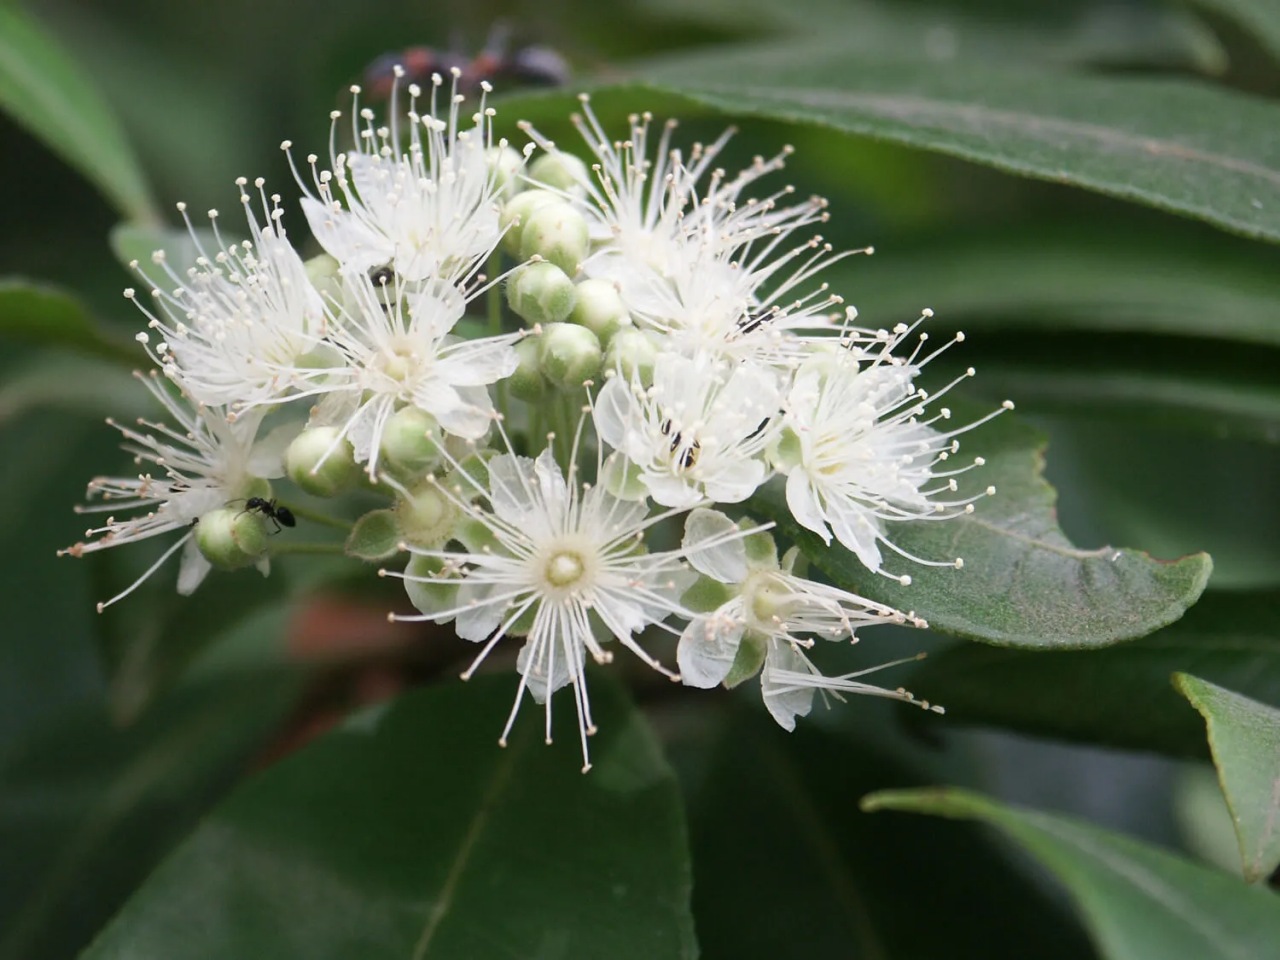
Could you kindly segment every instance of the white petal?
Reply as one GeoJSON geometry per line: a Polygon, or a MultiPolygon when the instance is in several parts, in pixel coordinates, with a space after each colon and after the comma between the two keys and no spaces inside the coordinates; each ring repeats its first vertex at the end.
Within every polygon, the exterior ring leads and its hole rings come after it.
{"type": "Polygon", "coordinates": [[[609,378],[601,390],[594,405],[593,414],[597,432],[607,445],[616,450],[624,450],[627,434],[632,428],[635,419],[634,398],[631,387],[620,375],[609,378]]]}
{"type": "Polygon", "coordinates": [[[686,509],[703,502],[707,499],[697,487],[685,479],[657,471],[644,473],[641,479],[652,498],[660,505],[676,509],[686,509]]]}
{"type": "Polygon", "coordinates": [[[719,470],[704,481],[704,491],[707,498],[717,503],[739,503],[751,496],[765,480],[767,476],[766,467],[760,460],[739,461],[726,469],[719,470]]]}
{"type": "Polygon", "coordinates": [[[508,605],[504,602],[495,602],[490,599],[495,587],[489,583],[464,580],[458,591],[458,606],[461,608],[456,617],[455,631],[460,638],[476,642],[488,639],[501,624],[508,605]]]}
{"type": "Polygon", "coordinates": [[[177,590],[180,595],[187,596],[192,594],[211,570],[212,566],[200,551],[193,536],[182,550],[177,586],[177,590]]]}
{"type": "Polygon", "coordinates": [[[304,197],[300,202],[313,234],[325,251],[339,261],[343,268],[358,271],[364,271],[384,265],[391,260],[395,248],[386,238],[370,230],[345,211],[338,211],[312,198],[304,197]]]}
{"type": "Polygon", "coordinates": [[[715,510],[700,508],[692,511],[687,518],[682,547],[691,565],[701,573],[723,583],[741,583],[746,579],[748,571],[747,557],[743,537],[736,534],[738,528],[727,516],[715,510]]]}
{"type": "Polygon", "coordinates": [[[786,497],[789,508],[795,520],[807,529],[819,535],[826,544],[830,545],[832,539],[826,516],[817,499],[806,472],[801,469],[794,469],[788,477],[786,485],[786,497]]]}
{"type": "Polygon", "coordinates": [[[697,617],[688,624],[681,636],[677,651],[677,661],[682,682],[687,685],[702,688],[711,688],[723,682],[732,668],[745,628],[741,618],[728,613],[727,604],[711,615],[697,617]]]}
{"type": "Polygon", "coordinates": [[[832,528],[838,541],[849,550],[856,554],[859,560],[870,570],[877,571],[881,568],[882,559],[878,544],[878,528],[875,518],[857,503],[841,504],[839,511],[834,511],[831,518],[832,528]]]}
{"type": "Polygon", "coordinates": [[[778,724],[789,732],[795,730],[795,717],[808,715],[812,707],[814,688],[809,686],[796,686],[785,681],[779,683],[771,677],[772,671],[777,670],[798,674],[809,674],[813,671],[807,659],[789,643],[774,640],[770,646],[764,669],[761,674],[761,687],[765,706],[778,724]]]}
{"type": "MultiPolygon", "coordinates": [[[[529,641],[519,651],[517,659],[517,669],[525,678],[528,687],[537,703],[545,703],[549,695],[567,684],[573,676],[581,672],[581,665],[577,662],[570,664],[563,646],[556,643],[554,639],[546,639],[539,644],[529,641]],[[536,646],[538,656],[533,655],[536,646]]],[[[570,653],[577,660],[581,657],[580,649],[571,648],[570,653]]]]}

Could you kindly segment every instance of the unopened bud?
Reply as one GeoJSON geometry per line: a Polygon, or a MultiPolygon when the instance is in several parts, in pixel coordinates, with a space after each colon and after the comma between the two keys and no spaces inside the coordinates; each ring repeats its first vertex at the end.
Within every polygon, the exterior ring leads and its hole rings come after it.
{"type": "Polygon", "coordinates": [[[520,153],[509,146],[495,144],[486,151],[485,158],[493,180],[496,194],[499,199],[515,196],[521,190],[523,183],[520,175],[524,167],[524,160],[520,153]]]}
{"type": "Polygon", "coordinates": [[[546,324],[565,321],[570,314],[576,302],[574,282],[558,267],[548,262],[535,262],[521,267],[507,283],[507,300],[514,312],[530,324],[546,324]]]}
{"type": "Polygon", "coordinates": [[[638,379],[645,387],[652,384],[654,367],[658,351],[653,339],[641,330],[632,327],[619,331],[611,338],[605,358],[604,363],[606,369],[619,371],[627,380],[638,379]]]}
{"type": "Polygon", "coordinates": [[[601,279],[587,279],[577,285],[575,306],[570,316],[570,321],[590,329],[606,347],[619,329],[631,326],[631,319],[616,286],[612,282],[601,279]]]}
{"type": "Polygon", "coordinates": [[[441,431],[435,418],[417,407],[406,406],[394,413],[387,421],[382,433],[380,455],[388,465],[397,470],[409,473],[418,473],[438,463],[442,458],[439,442],[441,431]]]}
{"type": "Polygon", "coordinates": [[[599,372],[603,356],[599,340],[591,331],[583,327],[565,323],[556,323],[545,326],[539,340],[539,360],[543,374],[551,384],[566,390],[580,388],[585,381],[596,376],[599,372]]]}
{"type": "Polygon", "coordinates": [[[322,497],[333,497],[355,486],[359,480],[361,469],[355,460],[352,445],[345,437],[341,437],[338,427],[323,426],[304,429],[289,445],[285,458],[287,475],[296,485],[308,493],[322,497]]]}
{"type": "Polygon", "coordinates": [[[308,279],[322,298],[341,298],[342,288],[340,273],[340,264],[336,259],[328,254],[320,254],[307,260],[304,265],[305,272],[308,279]]]}
{"type": "Polygon", "coordinates": [[[518,360],[517,368],[506,383],[512,395],[521,400],[528,402],[537,402],[545,396],[548,388],[547,382],[543,375],[539,358],[539,343],[537,337],[526,337],[516,343],[514,347],[518,360]]]}
{"type": "Polygon", "coordinates": [[[195,538],[198,549],[213,566],[226,570],[233,570],[254,563],[266,554],[269,536],[264,517],[255,512],[233,506],[215,509],[201,516],[196,525],[195,538]]]}
{"type": "Polygon", "coordinates": [[[551,152],[542,154],[529,165],[528,174],[529,179],[561,191],[570,192],[576,195],[585,195],[585,184],[591,182],[591,173],[586,164],[576,156],[558,152],[551,152]]]}
{"type": "Polygon", "coordinates": [[[538,255],[559,267],[571,276],[576,274],[580,265],[587,257],[590,247],[587,223],[582,214],[570,203],[558,201],[540,206],[531,212],[521,228],[519,258],[526,260],[538,255]]]}
{"type": "Polygon", "coordinates": [[[512,196],[503,206],[499,222],[504,231],[502,243],[504,250],[514,257],[519,257],[522,229],[533,212],[543,206],[562,201],[555,194],[545,190],[529,189],[512,196]]]}

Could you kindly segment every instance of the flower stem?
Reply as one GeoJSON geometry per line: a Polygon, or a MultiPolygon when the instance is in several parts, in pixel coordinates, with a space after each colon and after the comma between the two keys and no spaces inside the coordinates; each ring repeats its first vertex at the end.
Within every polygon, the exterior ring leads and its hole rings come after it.
{"type": "Polygon", "coordinates": [[[286,506],[297,518],[332,528],[348,532],[354,527],[352,523],[308,508],[297,506],[280,501],[280,506],[286,506]]]}

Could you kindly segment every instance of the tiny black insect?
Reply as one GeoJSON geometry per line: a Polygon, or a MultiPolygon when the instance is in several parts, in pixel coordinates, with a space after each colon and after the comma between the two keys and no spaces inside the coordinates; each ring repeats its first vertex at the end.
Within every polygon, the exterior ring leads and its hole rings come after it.
{"type": "Polygon", "coordinates": [[[250,497],[245,502],[245,512],[259,512],[275,524],[276,531],[280,532],[281,526],[293,528],[296,524],[296,519],[291,510],[283,506],[279,506],[274,498],[269,500],[261,497],[250,497]]]}

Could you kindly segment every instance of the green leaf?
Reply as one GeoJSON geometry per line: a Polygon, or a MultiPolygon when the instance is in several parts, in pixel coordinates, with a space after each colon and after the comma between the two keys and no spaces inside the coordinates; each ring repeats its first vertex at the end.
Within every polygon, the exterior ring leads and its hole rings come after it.
{"type": "Polygon", "coordinates": [[[206,820],[138,892],[85,955],[85,960],[188,960],[192,958],[281,957],[441,960],[544,955],[654,960],[695,956],[684,824],[675,781],[644,721],[609,683],[592,682],[592,710],[601,732],[591,741],[595,766],[587,777],[580,774],[570,704],[558,699],[563,738],[553,749],[543,745],[541,715],[522,716],[505,751],[494,744],[516,686],[513,676],[426,689],[360,716],[248,783],[206,820]]]}
{"type": "MultiPolygon", "coordinates": [[[[699,57],[639,74],[656,92],[669,92],[728,113],[805,123],[951,155],[1020,175],[1081,187],[1199,219],[1247,236],[1280,242],[1280,105],[1192,81],[1082,76],[998,65],[846,58],[835,56],[756,65],[701,63],[699,57]]],[[[643,87],[610,87],[600,93],[620,93],[634,102],[643,87]]],[[[543,111],[564,101],[545,97],[543,111]]]]}
{"type": "Polygon", "coordinates": [[[1234,822],[1246,881],[1254,882],[1266,878],[1280,863],[1280,710],[1185,673],[1174,675],[1174,685],[1204,717],[1208,730],[1208,737],[1221,783],[1234,822]]]}
{"type": "Polygon", "coordinates": [[[168,850],[221,794],[290,708],[299,689],[298,676],[282,673],[228,674],[172,692],[139,724],[123,729],[113,724],[100,704],[63,711],[36,730],[25,730],[17,752],[0,771],[0,843],[6,852],[0,863],[0,889],[5,890],[5,920],[0,923],[0,956],[8,960],[40,960],[72,956],[85,945],[168,850]]]}
{"type": "Polygon", "coordinates": [[[50,353],[29,358],[0,383],[0,421],[18,418],[40,408],[55,408],[96,418],[108,409],[123,423],[153,411],[153,400],[139,385],[136,380],[118,366],[99,359],[50,353]]]}
{"type": "Polygon", "coordinates": [[[97,186],[125,217],[146,223],[157,219],[147,183],[124,133],[107,104],[100,97],[93,78],[82,73],[77,63],[36,21],[12,4],[0,5],[0,106],[97,186]]]}
{"type": "Polygon", "coordinates": [[[961,498],[994,484],[997,494],[980,500],[974,514],[943,521],[892,524],[888,536],[911,555],[934,560],[964,559],[964,568],[926,567],[901,559],[893,569],[909,570],[913,580],[909,587],[868,571],[853,554],[833,543],[831,547],[793,521],[779,487],[771,486],[751,501],[797,543],[811,562],[837,583],[861,595],[925,617],[934,629],[998,645],[1050,649],[1068,649],[1104,646],[1148,634],[1177,619],[1201,595],[1212,566],[1203,553],[1163,563],[1135,550],[1106,547],[1088,551],[1075,547],[1058,528],[1054,511],[1055,492],[1042,477],[1045,442],[1041,434],[1006,414],[964,437],[963,453],[983,456],[987,464],[959,477],[961,498]]]}
{"type": "Polygon", "coordinates": [[[995,58],[1041,64],[1090,63],[1179,65],[1217,72],[1225,66],[1227,56],[1213,34],[1186,13],[1155,5],[1134,2],[1123,6],[1061,3],[1050,6],[1013,5],[993,15],[979,5],[900,4],[859,0],[806,0],[779,4],[770,0],[712,0],[693,5],[675,0],[645,0],[644,6],[663,14],[743,30],[745,25],[775,38],[750,45],[703,48],[665,58],[677,62],[691,58],[725,67],[731,64],[750,70],[757,65],[838,55],[848,58],[876,55],[890,49],[899,57],[919,57],[924,63],[995,58]],[[796,37],[776,40],[779,31],[793,31],[796,37]]]}
{"type": "MultiPolygon", "coordinates": [[[[1230,439],[1269,444],[1280,444],[1280,390],[1267,359],[1241,363],[1231,374],[1204,363],[1205,349],[1198,364],[1192,349],[1177,351],[1178,359],[1159,360],[1171,353],[1151,346],[1144,350],[1135,339],[1113,344],[1116,350],[1100,350],[1097,343],[1066,343],[1060,338],[1044,339],[1038,353],[1025,352],[1024,359],[984,358],[974,390],[990,397],[1016,396],[1020,409],[1027,412],[1190,431],[1218,440],[1230,439]],[[1095,358],[1089,365],[1074,362],[1077,356],[1095,358]]],[[[1018,346],[1027,347],[1035,341],[1021,341],[1018,346]]]]}
{"type": "MultiPolygon", "coordinates": [[[[118,361],[136,363],[145,356],[137,345],[110,336],[95,323],[82,303],[67,292],[19,278],[0,278],[0,337],[41,345],[69,349],[118,361]]],[[[0,6],[0,20],[4,15],[4,8],[0,6]]]]}
{"type": "MultiPolygon", "coordinates": [[[[861,732],[858,741],[807,724],[792,735],[778,728],[759,705],[758,694],[731,715],[706,743],[677,747],[673,755],[687,785],[695,873],[694,906],[700,945],[706,959],[751,957],[946,958],[972,957],[987,960],[1081,960],[1091,955],[1083,933],[1007,853],[978,830],[949,830],[942,826],[863,816],[853,809],[853,799],[876,787],[915,785],[971,768],[967,757],[920,747],[892,734],[894,715],[889,705],[858,700],[834,706],[861,732]],[[929,923],[920,923],[921,899],[927,887],[929,923]]],[[[680,734],[689,736],[688,712],[680,716],[680,734]]]]}
{"type": "Polygon", "coordinates": [[[866,322],[884,326],[917,316],[922,307],[932,307],[943,322],[969,331],[1032,332],[1142,333],[1280,346],[1280,276],[1274,268],[1274,252],[1258,245],[1219,238],[1205,239],[1203,230],[1166,230],[1164,234],[1107,224],[1057,224],[978,232],[949,232],[937,239],[903,245],[877,243],[877,255],[869,262],[857,257],[837,265],[822,274],[836,292],[846,291],[866,322]]]}
{"type": "Polygon", "coordinates": [[[1199,960],[1251,960],[1272,955],[1280,938],[1280,910],[1274,896],[1221,873],[1120,835],[1068,818],[1003,806],[977,794],[953,788],[878,792],[862,799],[864,811],[897,810],[988,822],[1010,836],[1059,878],[1072,896],[1104,957],[1120,960],[1167,960],[1184,957],[1199,960]]]}
{"type": "Polygon", "coordinates": [[[904,682],[918,696],[945,705],[949,720],[1125,748],[1151,750],[1182,756],[1204,756],[1204,728],[1169,686],[1168,677],[1178,671],[1192,672],[1265,701],[1280,702],[1280,592],[1246,594],[1210,593],[1175,624],[1147,637],[1098,651],[1043,653],[959,644],[924,660],[904,682]]]}
{"type": "MultiPolygon", "coordinates": [[[[211,260],[222,248],[217,234],[210,227],[199,227],[192,231],[185,228],[171,228],[166,226],[142,225],[127,222],[118,224],[110,230],[109,241],[112,251],[121,264],[129,268],[136,260],[145,275],[159,279],[166,276],[161,268],[153,264],[152,255],[157,251],[164,251],[166,265],[180,277],[196,265],[197,257],[206,256],[211,260]]],[[[241,240],[233,231],[221,236],[221,242],[228,246],[241,240]]]]}
{"type": "Polygon", "coordinates": [[[1272,55],[1280,60],[1280,3],[1275,0],[1195,0],[1195,5],[1219,11],[1234,18],[1254,36],[1272,55]]]}

